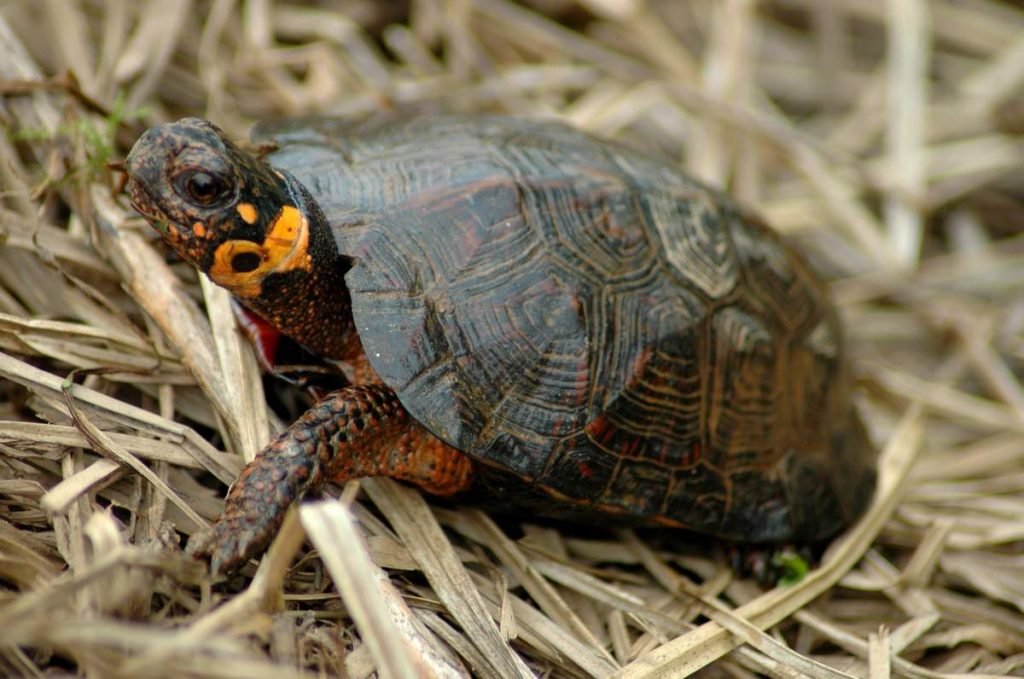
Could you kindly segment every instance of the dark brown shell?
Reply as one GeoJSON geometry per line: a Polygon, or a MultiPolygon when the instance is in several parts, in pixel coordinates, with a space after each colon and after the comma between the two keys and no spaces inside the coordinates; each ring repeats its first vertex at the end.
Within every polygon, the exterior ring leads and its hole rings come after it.
{"type": "Polygon", "coordinates": [[[839,326],[819,284],[801,260],[768,229],[725,197],[664,164],[557,124],[488,117],[445,117],[347,126],[331,120],[294,122],[260,133],[281,147],[267,160],[295,174],[319,202],[334,230],[340,253],[354,260],[347,278],[356,326],[373,368],[398,394],[407,411],[435,435],[487,465],[512,473],[562,501],[568,510],[591,507],[674,524],[742,541],[814,540],[832,535],[862,511],[872,494],[874,454],[851,404],[839,326]]]}

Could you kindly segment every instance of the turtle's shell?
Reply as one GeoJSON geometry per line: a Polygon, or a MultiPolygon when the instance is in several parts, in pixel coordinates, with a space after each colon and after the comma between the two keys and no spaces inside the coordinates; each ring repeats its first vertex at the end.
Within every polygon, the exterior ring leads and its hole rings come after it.
{"type": "Polygon", "coordinates": [[[839,326],[820,285],[802,261],[756,218],[671,166],[554,123],[494,117],[440,117],[351,124],[319,119],[265,126],[255,137],[279,145],[267,161],[296,175],[318,201],[333,229],[339,252],[354,261],[347,277],[357,331],[373,367],[416,420],[441,439],[488,466],[527,481],[567,514],[598,509],[687,527],[731,539],[750,541],[814,540],[830,536],[860,513],[872,495],[874,454],[851,404],[839,326]]]}

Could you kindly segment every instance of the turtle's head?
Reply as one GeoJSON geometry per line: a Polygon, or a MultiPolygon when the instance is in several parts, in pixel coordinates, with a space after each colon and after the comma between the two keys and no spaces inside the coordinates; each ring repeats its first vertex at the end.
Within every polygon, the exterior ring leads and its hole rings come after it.
{"type": "Polygon", "coordinates": [[[310,270],[312,263],[310,252],[310,219],[323,219],[306,190],[292,176],[276,170],[233,145],[218,127],[202,119],[189,118],[150,129],[141,136],[127,157],[129,196],[133,205],[179,254],[219,284],[245,300],[260,296],[268,274],[310,270]]]}
{"type": "Polygon", "coordinates": [[[150,129],[136,143],[127,159],[130,202],[179,254],[284,333],[323,357],[345,360],[359,350],[344,276],[350,261],[339,255],[325,216],[308,191],[292,175],[275,169],[229,142],[220,129],[205,120],[188,118],[150,129]]]}

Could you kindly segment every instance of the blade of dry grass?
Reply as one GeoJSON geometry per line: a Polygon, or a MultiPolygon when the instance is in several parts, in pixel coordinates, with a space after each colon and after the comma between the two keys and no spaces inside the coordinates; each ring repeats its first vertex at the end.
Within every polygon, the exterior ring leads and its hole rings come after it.
{"type": "Polygon", "coordinates": [[[941,413],[948,417],[981,427],[990,427],[1002,430],[1024,431],[1024,423],[1011,408],[998,402],[972,395],[950,386],[925,379],[897,370],[880,368],[876,374],[890,392],[909,399],[920,402],[930,410],[941,413]]]}
{"type": "Polygon", "coordinates": [[[42,498],[40,503],[43,508],[56,514],[64,514],[68,512],[72,503],[88,493],[104,484],[120,477],[125,470],[123,465],[113,460],[101,459],[95,461],[86,468],[63,480],[48,491],[42,498]]]}
{"type": "MultiPolygon", "coordinates": [[[[206,522],[175,492],[160,478],[128,451],[122,448],[90,421],[77,404],[69,388],[66,392],[66,403],[76,426],[89,441],[94,449],[108,456],[117,462],[130,468],[144,478],[184,512],[196,525],[205,526],[206,522]]],[[[43,506],[48,509],[53,510],[44,495],[43,506]]]]}
{"type": "MultiPolygon", "coordinates": [[[[724,0],[714,4],[707,50],[703,60],[702,82],[705,92],[711,99],[745,104],[749,93],[749,83],[745,81],[749,73],[752,25],[755,3],[750,0],[724,0]]],[[[727,181],[735,153],[734,140],[728,130],[721,126],[715,116],[708,116],[694,132],[693,139],[687,154],[687,168],[696,176],[716,185],[724,185],[727,181]]]]}
{"type": "MultiPolygon", "coordinates": [[[[239,470],[237,465],[231,466],[224,455],[219,453],[208,443],[189,428],[166,420],[149,412],[89,389],[77,385],[72,388],[71,393],[80,407],[103,420],[126,425],[136,430],[159,436],[165,436],[180,444],[185,451],[192,455],[207,469],[216,474],[227,482],[234,479],[239,470]]],[[[0,376],[19,384],[51,403],[63,404],[63,384],[61,379],[51,374],[33,367],[10,356],[0,353],[0,376]]]]}
{"type": "Polygon", "coordinates": [[[272,436],[260,370],[255,358],[253,349],[238,329],[230,305],[230,294],[225,290],[216,286],[204,276],[200,280],[206,304],[207,316],[210,321],[213,344],[217,353],[216,369],[221,378],[220,383],[225,391],[224,401],[231,406],[231,415],[238,433],[239,451],[246,462],[250,462],[272,436]]]}
{"type": "Polygon", "coordinates": [[[156,553],[122,545],[112,552],[97,554],[95,560],[77,573],[71,574],[65,573],[17,599],[0,607],[0,624],[4,630],[6,643],[14,644],[45,638],[45,634],[51,631],[59,634],[58,625],[54,625],[54,611],[67,610],[77,594],[107,578],[112,578],[121,568],[128,567],[164,569],[169,573],[180,577],[189,572],[194,579],[199,569],[199,564],[189,564],[180,559],[169,570],[167,557],[156,553]]]}
{"type": "Polygon", "coordinates": [[[483,577],[470,572],[493,618],[500,617],[503,603],[509,605],[520,626],[520,635],[518,640],[534,649],[542,656],[556,662],[567,674],[576,675],[581,670],[589,676],[597,678],[610,676],[616,667],[605,659],[604,655],[592,647],[579,641],[572,633],[554,623],[528,602],[512,594],[494,592],[490,582],[483,577]],[[573,664],[566,668],[566,659],[573,664]]]}
{"type": "Polygon", "coordinates": [[[420,495],[387,479],[364,479],[362,483],[363,488],[392,524],[440,598],[486,659],[489,666],[472,669],[484,676],[505,677],[519,676],[528,677],[533,675],[522,661],[504,642],[494,621],[487,612],[479,593],[427,505],[420,495]]]}
{"type": "Polygon", "coordinates": [[[890,30],[889,69],[889,121],[887,139],[896,181],[887,199],[886,208],[889,241],[897,262],[907,267],[918,259],[923,235],[923,218],[917,206],[923,192],[925,159],[923,149],[926,134],[925,115],[928,94],[926,72],[929,66],[929,31],[927,3],[917,0],[895,0],[890,3],[890,18],[887,24],[890,30]]]}
{"type": "Polygon", "coordinates": [[[415,619],[398,592],[390,584],[385,573],[373,563],[369,551],[350,514],[345,507],[333,502],[303,505],[298,513],[312,543],[317,547],[333,580],[373,657],[382,676],[401,678],[464,677],[468,675],[460,665],[414,624],[415,619]]]}
{"type": "MultiPolygon", "coordinates": [[[[488,516],[478,511],[471,511],[468,518],[477,524],[484,538],[483,542],[492,551],[520,585],[523,586],[544,613],[555,622],[570,630],[581,640],[597,648],[601,647],[595,637],[555,589],[538,573],[532,568],[527,558],[488,516]]],[[[611,658],[607,657],[608,662],[612,662],[611,658]]]]}
{"type": "MultiPolygon", "coordinates": [[[[0,443],[6,443],[20,447],[40,446],[89,447],[90,443],[79,430],[71,426],[0,420],[0,443]]],[[[203,469],[194,456],[183,451],[180,443],[115,432],[105,432],[119,447],[131,450],[135,456],[148,460],[167,462],[175,466],[196,469],[203,469]]],[[[236,457],[213,450],[206,453],[212,457],[217,458],[223,467],[241,470],[236,457]]]]}
{"type": "MultiPolygon", "coordinates": [[[[825,633],[832,642],[862,657],[867,657],[870,651],[868,642],[842,628],[827,621],[808,610],[802,610],[794,615],[799,620],[804,622],[825,633]]],[[[994,675],[970,674],[936,672],[898,657],[889,657],[892,666],[900,675],[920,679],[965,679],[969,676],[981,679],[995,679],[994,675]]]]}
{"type": "Polygon", "coordinates": [[[678,575],[652,551],[640,542],[634,535],[626,533],[622,540],[638,553],[644,565],[667,590],[679,596],[696,602],[704,615],[732,634],[736,641],[760,652],[764,657],[757,660],[765,668],[775,666],[786,668],[798,675],[818,677],[825,679],[851,679],[851,675],[838,671],[795,652],[739,616],[712,596],[706,596],[702,590],[686,578],[678,575]]]}
{"type": "MultiPolygon", "coordinates": [[[[737,609],[734,613],[762,629],[775,624],[826,590],[854,565],[857,559],[869,545],[897,504],[902,485],[919,450],[922,424],[919,408],[911,408],[904,416],[899,428],[889,440],[879,460],[879,485],[874,503],[860,522],[833,545],[820,567],[795,586],[773,589],[757,599],[737,609]]],[[[686,673],[695,671],[734,648],[737,642],[718,623],[710,622],[638,659],[615,674],[618,679],[634,679],[657,676],[664,672],[686,673]]]]}

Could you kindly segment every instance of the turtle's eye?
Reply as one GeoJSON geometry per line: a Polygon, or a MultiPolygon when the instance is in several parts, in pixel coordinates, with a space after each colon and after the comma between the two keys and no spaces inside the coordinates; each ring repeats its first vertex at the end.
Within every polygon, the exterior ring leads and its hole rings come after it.
{"type": "Polygon", "coordinates": [[[199,206],[208,207],[215,205],[227,195],[229,189],[228,182],[220,176],[201,170],[192,170],[181,175],[177,181],[179,192],[187,199],[199,206]]]}

